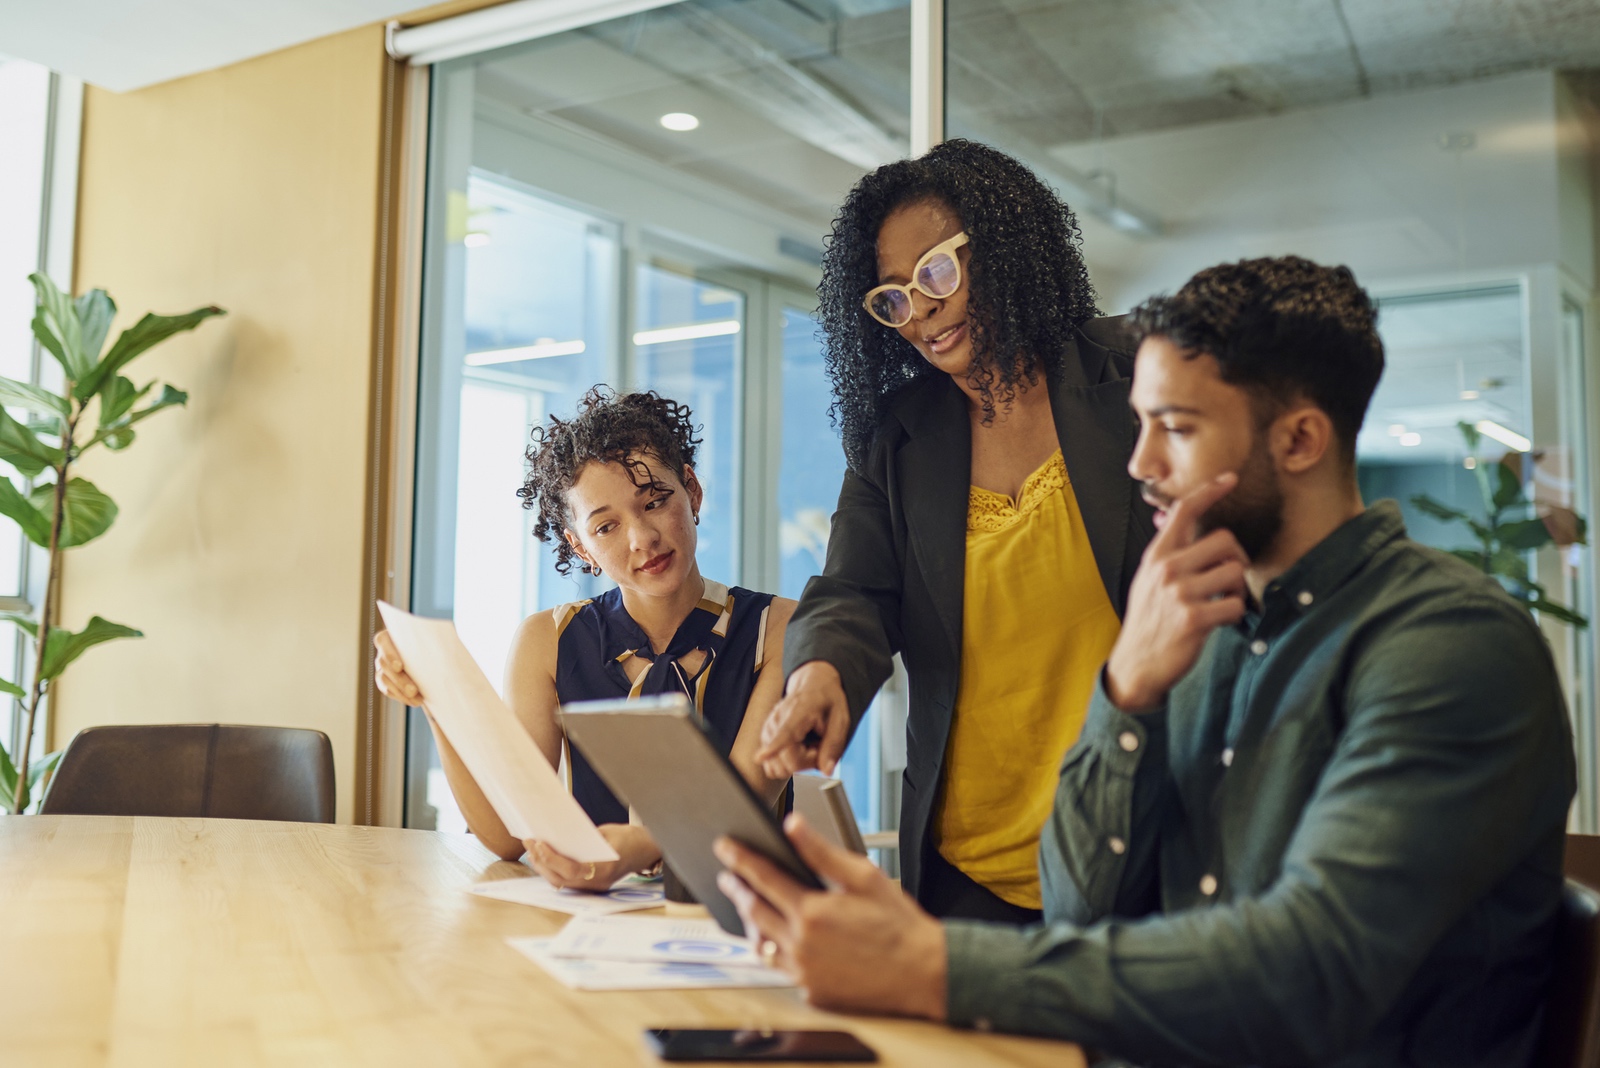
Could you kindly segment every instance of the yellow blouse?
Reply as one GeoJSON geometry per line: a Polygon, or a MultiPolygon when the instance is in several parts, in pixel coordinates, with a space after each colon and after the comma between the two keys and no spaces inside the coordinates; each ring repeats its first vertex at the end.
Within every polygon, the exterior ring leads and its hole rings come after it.
{"type": "Polygon", "coordinates": [[[1041,908],[1037,855],[1040,831],[1051,811],[1061,760],[1080,733],[1094,681],[1119,633],[1120,623],[1102,583],[1060,450],[1026,480],[1018,500],[973,485],[969,494],[960,681],[946,755],[943,793],[937,820],[937,847],[946,860],[1005,901],[1026,908],[1041,908]]]}

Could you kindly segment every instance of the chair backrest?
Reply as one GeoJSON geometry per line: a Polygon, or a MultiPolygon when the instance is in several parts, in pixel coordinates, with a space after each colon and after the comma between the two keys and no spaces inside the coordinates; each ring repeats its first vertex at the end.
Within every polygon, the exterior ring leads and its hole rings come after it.
{"type": "Polygon", "coordinates": [[[332,823],[335,815],[335,783],[331,744],[324,733],[306,729],[216,724],[102,726],[84,729],[73,738],[51,780],[40,810],[46,814],[181,816],[332,823]]]}
{"type": "Polygon", "coordinates": [[[1566,835],[1564,869],[1566,876],[1600,891],[1600,835],[1570,833],[1566,835]]]}
{"type": "Polygon", "coordinates": [[[1568,877],[1564,885],[1560,911],[1555,960],[1546,1005],[1540,1055],[1535,1063],[1546,1068],[1600,1068],[1600,891],[1568,877]]]}

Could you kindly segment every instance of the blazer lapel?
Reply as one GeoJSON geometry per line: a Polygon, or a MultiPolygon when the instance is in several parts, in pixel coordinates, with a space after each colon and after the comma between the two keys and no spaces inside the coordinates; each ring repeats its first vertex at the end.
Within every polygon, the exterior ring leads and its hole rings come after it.
{"type": "Polygon", "coordinates": [[[910,536],[930,594],[950,642],[952,655],[960,657],[965,571],[966,525],[971,474],[971,431],[963,397],[957,386],[947,380],[933,382],[914,418],[905,420],[910,434],[897,456],[900,491],[910,536]]]}
{"type": "Polygon", "coordinates": [[[1052,388],[1053,417],[1072,488],[1082,514],[1091,548],[1106,591],[1119,617],[1125,609],[1123,584],[1130,514],[1135,505],[1134,481],[1126,470],[1136,440],[1136,428],[1129,406],[1131,380],[1120,377],[1088,385],[1087,369],[1074,352],[1066,361],[1067,372],[1052,388]]]}

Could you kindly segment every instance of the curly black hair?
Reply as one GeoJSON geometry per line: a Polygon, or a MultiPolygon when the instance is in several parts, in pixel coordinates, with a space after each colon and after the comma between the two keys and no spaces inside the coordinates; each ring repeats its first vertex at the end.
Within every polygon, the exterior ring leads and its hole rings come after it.
{"type": "Polygon", "coordinates": [[[918,158],[887,164],[862,178],[846,196],[826,241],[818,297],[827,368],[833,383],[834,401],[829,413],[841,430],[848,463],[859,470],[893,392],[935,369],[894,330],[874,321],[861,305],[866,292],[878,283],[876,241],[884,220],[899,207],[937,199],[957,215],[970,239],[968,318],[975,358],[968,377],[981,396],[986,419],[1013,397],[1019,382],[1057,376],[1076,326],[1100,313],[1081,251],[1081,232],[1072,210],[1023,163],[989,146],[952,138],[918,158]]]}
{"type": "Polygon", "coordinates": [[[1237,261],[1201,270],[1172,295],[1153,296],[1131,312],[1130,321],[1136,337],[1162,336],[1192,357],[1204,353],[1216,359],[1223,381],[1252,390],[1258,419],[1267,420],[1298,397],[1308,398],[1327,414],[1338,432],[1341,455],[1348,465],[1354,463],[1358,432],[1385,365],[1384,346],[1377,329],[1377,306],[1346,266],[1327,267],[1293,255],[1237,261]]]}
{"type": "MultiPolygon", "coordinates": [[[[517,492],[525,508],[539,510],[532,532],[539,541],[555,545],[557,573],[569,574],[577,555],[563,534],[572,522],[566,495],[589,462],[620,463],[636,486],[666,490],[636,454],[647,454],[662,463],[682,481],[701,441],[689,407],[650,391],[620,394],[598,385],[585,394],[574,417],[568,421],[552,415],[544,425],[533,428],[527,455],[528,476],[517,492]]],[[[583,573],[593,573],[589,564],[578,563],[583,573]]]]}

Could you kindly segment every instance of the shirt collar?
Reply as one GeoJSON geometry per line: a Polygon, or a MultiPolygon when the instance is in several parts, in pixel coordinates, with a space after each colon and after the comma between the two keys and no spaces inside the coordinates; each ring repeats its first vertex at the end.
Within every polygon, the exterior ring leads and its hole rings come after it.
{"type": "Polygon", "coordinates": [[[1365,565],[1370,558],[1389,543],[1407,536],[1399,506],[1390,499],[1375,503],[1359,515],[1346,521],[1304,555],[1265,589],[1263,610],[1269,611],[1278,603],[1285,603],[1302,612],[1331,595],[1365,565]]]}

